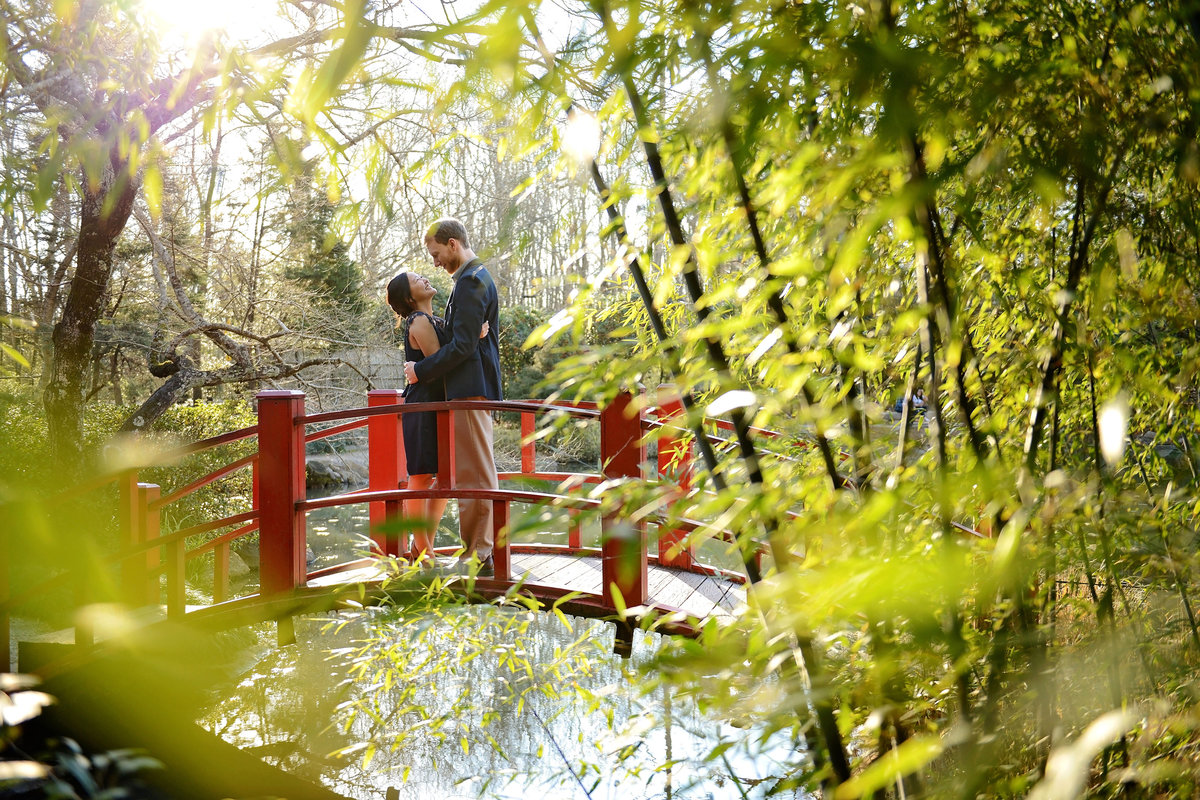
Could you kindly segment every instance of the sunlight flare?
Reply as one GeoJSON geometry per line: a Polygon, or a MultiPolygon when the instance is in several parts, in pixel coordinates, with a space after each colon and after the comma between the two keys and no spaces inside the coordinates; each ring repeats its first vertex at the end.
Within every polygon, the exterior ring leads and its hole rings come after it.
{"type": "Polygon", "coordinates": [[[232,39],[240,41],[251,39],[269,28],[279,17],[280,11],[276,0],[209,0],[204,3],[181,2],[181,0],[141,0],[141,6],[158,24],[166,35],[178,37],[192,45],[213,34],[223,32],[232,39]]]}
{"type": "Polygon", "coordinates": [[[1101,454],[1107,464],[1112,467],[1119,463],[1125,451],[1130,411],[1128,399],[1123,393],[1104,404],[1099,413],[1098,422],[1101,454]]]}
{"type": "Polygon", "coordinates": [[[594,159],[600,150],[601,140],[600,124],[594,114],[572,106],[568,113],[562,137],[564,150],[571,158],[580,163],[586,163],[594,159]]]}

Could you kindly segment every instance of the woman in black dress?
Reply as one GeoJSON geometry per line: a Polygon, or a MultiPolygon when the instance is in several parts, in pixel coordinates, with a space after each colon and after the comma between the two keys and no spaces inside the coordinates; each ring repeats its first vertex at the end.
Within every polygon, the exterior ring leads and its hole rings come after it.
{"type": "MultiPolygon", "coordinates": [[[[401,272],[390,281],[387,288],[387,301],[398,317],[397,326],[403,326],[405,361],[419,361],[437,351],[449,339],[444,320],[432,314],[432,299],[438,291],[427,278],[412,272],[401,272]]],[[[409,479],[408,488],[416,490],[436,488],[438,465],[437,416],[435,412],[413,412],[402,414],[403,438],[409,479]]],[[[448,501],[438,498],[408,500],[403,503],[403,516],[423,525],[414,529],[411,557],[423,563],[433,563],[434,543],[438,526],[448,501]]],[[[437,402],[446,399],[443,381],[423,381],[407,386],[404,391],[405,403],[437,402]]],[[[485,321],[480,338],[487,335],[488,325],[485,321]]]]}

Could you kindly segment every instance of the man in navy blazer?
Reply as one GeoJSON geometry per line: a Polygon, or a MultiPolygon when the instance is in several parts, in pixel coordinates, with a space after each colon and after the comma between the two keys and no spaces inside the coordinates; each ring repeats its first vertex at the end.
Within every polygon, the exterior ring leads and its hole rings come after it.
{"type": "MultiPolygon", "coordinates": [[[[471,247],[464,225],[458,219],[444,218],[432,224],[425,235],[425,244],[435,266],[441,267],[453,277],[454,284],[447,302],[445,317],[450,339],[434,353],[417,362],[405,362],[405,377],[409,383],[444,380],[447,400],[503,400],[500,375],[499,346],[498,293],[491,275],[471,247]],[[487,335],[479,338],[484,322],[490,326],[487,335]]],[[[455,411],[456,462],[455,478],[458,488],[496,489],[498,482],[493,452],[492,414],[485,410],[455,411]]],[[[494,541],[491,500],[459,500],[460,529],[465,549],[464,560],[478,558],[480,576],[494,575],[492,553],[494,541]]]]}

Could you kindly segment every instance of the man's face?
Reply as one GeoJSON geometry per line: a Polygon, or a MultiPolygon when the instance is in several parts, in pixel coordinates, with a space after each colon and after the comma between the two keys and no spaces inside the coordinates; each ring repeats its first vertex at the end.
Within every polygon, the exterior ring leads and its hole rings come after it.
{"type": "Polygon", "coordinates": [[[430,237],[426,242],[427,249],[435,266],[439,267],[452,274],[460,265],[460,253],[457,240],[451,239],[444,244],[430,237]]]}

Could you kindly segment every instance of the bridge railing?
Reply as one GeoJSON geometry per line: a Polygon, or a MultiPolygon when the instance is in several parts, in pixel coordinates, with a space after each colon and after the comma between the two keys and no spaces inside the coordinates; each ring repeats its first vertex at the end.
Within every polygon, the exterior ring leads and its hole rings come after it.
{"type": "MultiPolygon", "coordinates": [[[[699,524],[686,521],[658,525],[657,555],[650,554],[646,519],[630,523],[600,512],[600,548],[584,548],[577,514],[601,511],[599,500],[504,488],[494,491],[466,490],[454,485],[454,409],[477,408],[519,415],[522,438],[520,471],[500,473],[502,481],[525,479],[592,484],[636,478],[662,478],[686,493],[691,486],[691,453],[677,419],[683,410],[677,400],[651,410],[627,393],[602,409],[591,403],[551,404],[540,401],[471,402],[461,401],[421,405],[438,414],[440,459],[438,488],[419,493],[408,489],[400,419],[406,409],[399,391],[370,391],[366,408],[307,415],[302,392],[270,391],[258,394],[258,424],[174,449],[154,460],[159,465],[235,442],[257,439],[257,449],[165,493],[159,485],[140,481],[138,469],[130,469],[89,482],[72,493],[117,484],[119,550],[106,561],[119,571],[124,603],[134,606],[165,604],[168,618],[186,614],[187,562],[213,554],[213,603],[230,602],[230,550],[235,541],[259,532],[258,596],[284,594],[333,569],[307,572],[305,513],[316,508],[368,502],[376,554],[400,555],[397,537],[384,533],[404,499],[420,497],[479,498],[493,502],[496,539],[496,581],[511,580],[513,550],[594,554],[601,557],[602,581],[591,601],[603,610],[642,605],[648,597],[647,563],[652,560],[667,566],[712,573],[721,571],[698,563],[687,536],[699,524]],[[305,494],[306,443],[366,427],[370,465],[367,489],[310,501],[305,494]],[[594,473],[539,471],[534,435],[538,414],[559,413],[596,421],[600,429],[600,469],[594,473]],[[253,473],[251,508],[163,534],[163,512],[191,494],[248,468],[253,473]],[[571,515],[566,545],[512,543],[507,536],[513,503],[558,505],[571,515]],[[647,462],[647,431],[659,430],[657,464],[647,462]],[[188,540],[216,532],[215,536],[189,549],[188,540]]],[[[11,612],[32,598],[73,580],[59,576],[14,598],[0,585],[0,638],[6,639],[11,612]]],[[[76,643],[91,644],[94,632],[82,621],[76,631],[76,643]]],[[[83,589],[81,603],[92,597],[83,589]]]]}
{"type": "MultiPolygon", "coordinates": [[[[285,592],[302,585],[307,577],[303,564],[304,512],[316,508],[368,501],[376,550],[384,554],[401,555],[398,537],[382,533],[386,522],[399,516],[400,503],[406,498],[433,497],[486,500],[493,504],[495,581],[510,581],[513,545],[508,536],[512,502],[543,503],[553,499],[551,495],[510,489],[476,490],[457,487],[454,471],[455,455],[454,410],[476,409],[520,414],[523,434],[520,472],[500,474],[502,479],[525,478],[548,480],[571,477],[575,474],[538,472],[532,438],[534,415],[554,411],[597,420],[600,428],[600,473],[578,476],[583,482],[645,477],[646,445],[643,435],[645,411],[626,393],[602,409],[521,401],[454,401],[422,404],[421,410],[438,414],[439,466],[437,489],[416,493],[405,488],[404,450],[400,419],[406,408],[398,392],[371,392],[367,408],[305,416],[301,393],[260,396],[260,571],[263,593],[285,592]],[[307,501],[303,481],[303,453],[295,431],[305,425],[335,421],[358,415],[368,415],[369,471],[368,492],[307,501]]],[[[601,585],[596,593],[611,608],[642,605],[648,598],[647,560],[648,552],[645,523],[628,524],[608,515],[601,516],[601,585]]],[[[572,526],[565,551],[582,552],[578,529],[572,526]]],[[[588,507],[587,501],[564,504],[575,510],[588,507]]]]}

